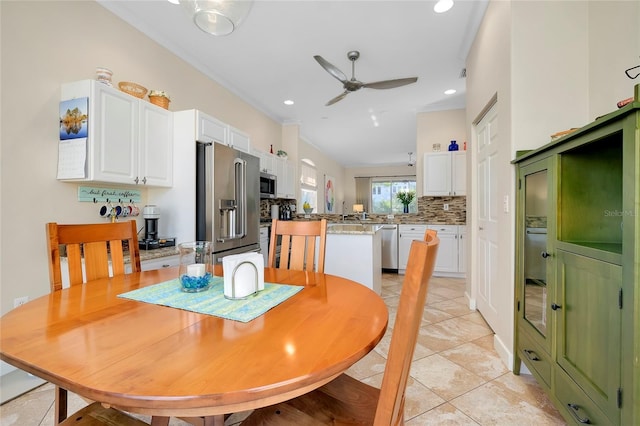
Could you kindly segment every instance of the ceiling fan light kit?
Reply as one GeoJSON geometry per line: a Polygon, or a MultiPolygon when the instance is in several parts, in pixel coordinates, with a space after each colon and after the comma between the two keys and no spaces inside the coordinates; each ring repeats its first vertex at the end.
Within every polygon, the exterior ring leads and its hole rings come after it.
{"type": "Polygon", "coordinates": [[[192,17],[193,21],[198,28],[207,33],[216,36],[224,36],[233,32],[242,22],[248,14],[253,4],[253,0],[180,0],[180,4],[187,13],[192,17]]]}
{"type": "Polygon", "coordinates": [[[344,92],[327,102],[326,106],[331,105],[341,100],[349,94],[362,88],[381,89],[387,89],[394,88],[417,82],[417,77],[388,80],[381,81],[370,83],[363,83],[355,78],[355,62],[360,56],[359,51],[348,51],[347,57],[352,63],[352,78],[347,80],[347,76],[339,69],[319,55],[315,55],[314,58],[326,71],[343,84],[344,92]]]}

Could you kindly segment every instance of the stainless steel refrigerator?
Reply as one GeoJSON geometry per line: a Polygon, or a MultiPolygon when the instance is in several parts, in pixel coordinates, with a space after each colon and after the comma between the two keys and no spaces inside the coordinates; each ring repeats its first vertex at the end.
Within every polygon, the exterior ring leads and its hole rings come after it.
{"type": "Polygon", "coordinates": [[[259,158],[221,144],[197,142],[196,149],[196,240],[213,241],[214,262],[220,263],[223,256],[259,250],[259,158]]]}

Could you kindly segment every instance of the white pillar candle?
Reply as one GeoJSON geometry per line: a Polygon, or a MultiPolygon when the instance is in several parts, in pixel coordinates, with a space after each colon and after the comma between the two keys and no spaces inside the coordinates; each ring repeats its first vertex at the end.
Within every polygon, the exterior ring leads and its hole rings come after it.
{"type": "Polygon", "coordinates": [[[187,266],[187,275],[193,277],[201,277],[205,275],[206,271],[205,264],[192,264],[187,266]]]}

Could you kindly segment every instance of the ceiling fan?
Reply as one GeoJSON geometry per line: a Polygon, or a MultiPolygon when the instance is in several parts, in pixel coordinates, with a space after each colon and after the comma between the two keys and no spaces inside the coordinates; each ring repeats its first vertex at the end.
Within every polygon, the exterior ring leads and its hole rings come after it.
{"type": "Polygon", "coordinates": [[[349,51],[347,54],[348,59],[352,62],[352,76],[350,81],[343,72],[320,56],[315,54],[314,59],[328,72],[342,83],[345,91],[341,94],[327,102],[326,106],[331,105],[343,99],[348,94],[362,88],[381,89],[387,89],[394,88],[414,83],[417,81],[417,77],[397,79],[387,80],[369,83],[364,83],[355,79],[355,62],[361,54],[357,51],[349,51]]]}

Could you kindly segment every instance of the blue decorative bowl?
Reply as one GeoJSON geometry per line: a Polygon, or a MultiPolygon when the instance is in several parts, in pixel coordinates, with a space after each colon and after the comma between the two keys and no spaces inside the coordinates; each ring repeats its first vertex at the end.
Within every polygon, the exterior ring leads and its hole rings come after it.
{"type": "Polygon", "coordinates": [[[212,276],[211,272],[206,272],[205,275],[197,277],[191,276],[184,274],[180,276],[180,281],[182,286],[182,290],[186,292],[199,292],[207,290],[210,287],[212,276]]]}

